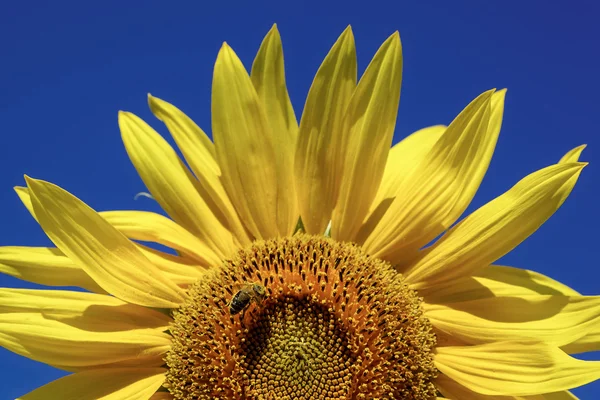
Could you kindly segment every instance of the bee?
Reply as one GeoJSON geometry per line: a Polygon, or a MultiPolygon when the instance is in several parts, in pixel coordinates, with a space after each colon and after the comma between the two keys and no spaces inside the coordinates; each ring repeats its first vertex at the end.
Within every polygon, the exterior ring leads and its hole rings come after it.
{"type": "Polygon", "coordinates": [[[263,301],[266,296],[266,290],[264,286],[258,282],[254,283],[244,284],[240,290],[234,295],[228,305],[231,316],[242,312],[242,319],[243,319],[245,311],[249,306],[252,301],[257,304],[263,301]]]}

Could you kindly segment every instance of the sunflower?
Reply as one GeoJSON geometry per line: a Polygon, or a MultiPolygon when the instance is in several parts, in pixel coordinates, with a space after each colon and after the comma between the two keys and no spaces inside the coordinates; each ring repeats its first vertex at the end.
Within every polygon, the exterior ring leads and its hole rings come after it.
{"type": "Polygon", "coordinates": [[[600,298],[583,295],[537,272],[492,264],[539,228],[565,202],[585,164],[578,161],[583,146],[571,150],[559,162],[528,175],[503,194],[455,224],[470,203],[488,167],[502,123],[505,91],[488,90],[476,98],[448,125],[421,129],[392,147],[402,76],[401,42],[396,32],[382,44],[358,83],[355,48],[351,28],[345,30],[325,58],[312,84],[298,125],[286,88],[281,40],[275,25],[263,40],[249,75],[231,48],[224,43],[215,64],[212,93],[212,141],[191,119],[170,103],[149,95],[150,110],[168,127],[187,165],[158,133],[134,114],[120,112],[119,123],[126,151],[150,193],[169,216],[141,211],[97,212],[66,191],[50,183],[26,177],[27,187],[16,187],[18,195],[56,247],[48,248],[10,247],[0,248],[0,271],[45,286],[76,286],[87,291],[6,289],[0,290],[0,345],[18,354],[73,373],[20,397],[25,400],[50,399],[490,399],[575,399],[567,390],[600,378],[600,365],[568,355],[600,349],[600,298]]]}

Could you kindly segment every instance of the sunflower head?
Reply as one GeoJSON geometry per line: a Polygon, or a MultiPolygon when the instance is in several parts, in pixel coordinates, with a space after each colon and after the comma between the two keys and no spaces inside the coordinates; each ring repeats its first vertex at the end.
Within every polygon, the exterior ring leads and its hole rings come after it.
{"type": "Polygon", "coordinates": [[[389,264],[365,254],[358,246],[340,243],[328,238],[306,235],[257,242],[245,249],[190,289],[189,301],[174,314],[173,347],[166,359],[170,369],[167,377],[168,387],[176,399],[221,397],[236,399],[337,399],[341,398],[428,399],[435,394],[433,380],[436,375],[432,352],[435,346],[435,337],[430,323],[423,315],[417,295],[405,284],[402,276],[394,271],[389,264]],[[239,287],[266,288],[267,298],[249,309],[243,316],[231,315],[226,299],[236,299],[239,287]]]}

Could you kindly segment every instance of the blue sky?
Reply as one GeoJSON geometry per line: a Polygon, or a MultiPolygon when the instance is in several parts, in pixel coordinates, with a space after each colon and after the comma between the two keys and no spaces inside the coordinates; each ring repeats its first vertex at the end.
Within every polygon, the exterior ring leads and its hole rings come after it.
{"type": "MultiPolygon", "coordinates": [[[[595,2],[451,2],[370,1],[298,2],[181,2],[175,6],[163,1],[127,2],[99,2],[97,7],[84,2],[10,3],[0,14],[0,113],[2,146],[0,168],[0,245],[49,245],[49,241],[21,205],[11,187],[24,184],[23,173],[57,183],[97,209],[157,209],[149,199],[133,200],[133,194],[145,190],[124,150],[117,125],[117,110],[136,112],[164,134],[166,129],[150,114],[145,100],[148,92],[177,105],[210,132],[210,90],[214,60],[223,41],[229,42],[248,68],[261,41],[273,23],[278,23],[284,45],[288,87],[298,116],[314,73],[333,42],[349,23],[354,29],[361,72],[383,40],[399,29],[404,51],[404,76],[395,141],[424,126],[449,122],[473,97],[490,88],[508,88],[504,123],[497,149],[486,177],[469,210],[476,208],[504,192],[526,174],[557,161],[569,149],[587,142],[583,160],[590,162],[569,199],[556,215],[528,240],[501,260],[504,264],[536,270],[561,281],[586,294],[598,294],[597,228],[600,220],[596,199],[599,193],[600,166],[598,125],[600,57],[598,51],[600,5],[595,2]]],[[[62,372],[14,355],[0,348],[0,362],[4,367],[0,379],[0,397],[11,399],[60,376],[62,372]]],[[[597,398],[600,393],[600,382],[574,391],[583,399],[597,398]]],[[[31,287],[16,279],[0,276],[0,287],[31,287]]]]}

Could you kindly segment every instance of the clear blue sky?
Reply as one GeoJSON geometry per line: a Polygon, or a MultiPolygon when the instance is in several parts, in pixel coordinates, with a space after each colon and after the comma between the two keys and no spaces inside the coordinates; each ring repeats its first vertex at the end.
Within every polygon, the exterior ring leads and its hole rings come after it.
{"type": "MultiPolygon", "coordinates": [[[[599,126],[600,58],[598,51],[600,6],[593,0],[575,2],[539,1],[467,2],[334,1],[288,2],[188,2],[175,6],[165,1],[123,2],[68,2],[12,2],[4,4],[0,13],[0,113],[2,146],[0,160],[0,245],[46,245],[50,243],[19,202],[11,187],[23,184],[23,174],[52,181],[73,192],[97,210],[139,208],[156,211],[154,204],[146,199],[134,201],[132,195],[144,189],[122,146],[117,125],[117,110],[136,112],[165,134],[165,128],[150,114],[145,101],[148,92],[176,104],[210,132],[210,92],[213,63],[223,41],[229,42],[248,68],[265,32],[276,22],[283,38],[288,84],[296,114],[300,115],[312,77],[332,43],[349,23],[354,28],[361,71],[387,35],[399,29],[403,44],[405,65],[396,140],[425,125],[447,123],[475,96],[491,87],[508,88],[504,125],[493,161],[471,210],[505,191],[524,175],[557,161],[566,151],[582,143],[589,144],[582,158],[590,162],[569,200],[543,228],[501,261],[506,264],[536,270],[566,283],[585,294],[599,294],[598,250],[600,154],[599,126]]],[[[0,398],[11,399],[60,376],[62,372],[14,355],[0,348],[0,398]]],[[[582,399],[600,398],[600,382],[575,391],[582,399]]],[[[32,286],[1,275],[0,286],[28,287],[32,286]]]]}

